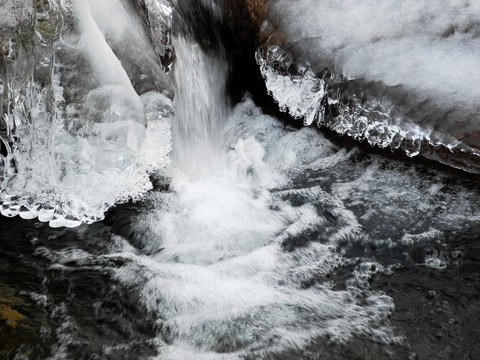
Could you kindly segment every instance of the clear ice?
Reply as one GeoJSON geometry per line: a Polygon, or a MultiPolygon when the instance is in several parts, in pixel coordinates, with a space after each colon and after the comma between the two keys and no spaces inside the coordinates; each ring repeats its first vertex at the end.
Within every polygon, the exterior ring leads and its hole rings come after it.
{"type": "Polygon", "coordinates": [[[173,115],[170,81],[166,75],[172,54],[169,31],[172,10],[165,4],[159,10],[157,2],[150,1],[146,8],[148,19],[158,27],[164,25],[163,32],[156,32],[155,40],[133,3],[115,0],[95,1],[76,0],[71,2],[55,1],[23,2],[21,6],[5,5],[0,11],[1,25],[6,28],[0,39],[4,52],[0,59],[0,91],[2,95],[0,129],[3,155],[0,159],[1,183],[1,213],[6,216],[18,215],[27,219],[37,217],[53,226],[73,226],[102,219],[106,210],[115,203],[139,197],[152,187],[147,174],[154,165],[161,169],[168,164],[171,139],[168,126],[173,115]],[[151,132],[156,133],[156,154],[145,146],[152,145],[151,132]]]}

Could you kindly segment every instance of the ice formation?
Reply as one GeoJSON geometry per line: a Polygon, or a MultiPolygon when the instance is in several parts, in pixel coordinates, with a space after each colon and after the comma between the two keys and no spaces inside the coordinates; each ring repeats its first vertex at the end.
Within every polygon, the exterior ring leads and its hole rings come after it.
{"type": "MultiPolygon", "coordinates": [[[[325,0],[304,0],[293,2],[285,0],[270,0],[267,19],[261,30],[266,34],[274,28],[278,36],[270,36],[258,54],[258,61],[270,92],[282,107],[302,118],[298,111],[287,99],[298,97],[305,88],[286,85],[306,73],[303,82],[323,81],[325,96],[318,109],[317,122],[338,132],[383,148],[402,149],[411,157],[419,154],[473,172],[480,172],[478,132],[479,128],[480,96],[478,85],[480,78],[480,47],[478,41],[480,30],[478,18],[480,3],[460,0],[443,0],[433,4],[428,1],[346,1],[341,3],[325,0]],[[309,70],[298,70],[301,64],[309,70]],[[312,71],[318,79],[312,79],[312,71]]],[[[307,107],[301,110],[305,119],[311,119],[312,110],[307,107]]]]}
{"type": "MultiPolygon", "coordinates": [[[[1,40],[2,46],[9,46],[1,57],[0,69],[2,100],[0,135],[2,144],[1,171],[1,213],[6,216],[37,217],[53,226],[75,226],[83,222],[87,223],[101,219],[105,211],[116,202],[138,197],[151,187],[147,171],[152,163],[164,168],[168,160],[170,145],[170,131],[157,135],[156,155],[144,149],[149,134],[163,127],[158,123],[169,123],[173,114],[170,96],[170,81],[163,70],[170,39],[165,38],[162,60],[158,38],[156,47],[151,46],[151,35],[132,2],[114,0],[96,1],[75,0],[71,2],[55,1],[24,2],[21,8],[2,7],[0,17],[6,30],[1,40]],[[146,155],[153,157],[148,161],[141,158],[146,155]],[[138,96],[152,92],[158,95],[138,96]]],[[[146,6],[151,18],[159,11],[146,6]]],[[[171,9],[163,9],[165,19],[171,16],[171,9]]]]}

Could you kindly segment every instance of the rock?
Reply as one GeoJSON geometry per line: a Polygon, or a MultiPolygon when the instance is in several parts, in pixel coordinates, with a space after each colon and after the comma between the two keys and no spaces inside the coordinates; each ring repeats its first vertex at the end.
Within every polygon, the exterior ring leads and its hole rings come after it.
{"type": "Polygon", "coordinates": [[[25,317],[25,316],[9,306],[1,303],[5,300],[1,299],[0,298],[0,320],[4,320],[6,325],[12,328],[13,328],[17,327],[18,323],[26,318],[25,317]]]}
{"type": "Polygon", "coordinates": [[[13,349],[19,346],[25,339],[23,335],[23,329],[26,325],[22,323],[27,317],[14,308],[21,303],[20,299],[15,297],[7,290],[2,286],[0,286],[0,357],[5,356],[13,349]]]}
{"type": "Polygon", "coordinates": [[[248,0],[244,1],[232,0],[222,0],[225,11],[225,16],[228,27],[234,30],[234,33],[238,35],[241,39],[254,39],[257,44],[264,47],[270,45],[280,45],[284,41],[283,33],[268,20],[268,0],[248,0]]]}
{"type": "Polygon", "coordinates": [[[225,11],[225,15],[230,27],[235,28],[241,28],[240,34],[244,34],[251,33],[245,36],[257,36],[260,32],[260,28],[267,15],[267,8],[266,6],[267,0],[248,0],[244,1],[232,0],[222,0],[225,11]]]}
{"type": "Polygon", "coordinates": [[[174,49],[172,43],[172,7],[168,0],[160,0],[156,1],[152,0],[136,0],[136,3],[142,17],[150,32],[151,39],[155,48],[155,50],[160,57],[162,65],[165,70],[169,70],[174,60],[174,49]]]}

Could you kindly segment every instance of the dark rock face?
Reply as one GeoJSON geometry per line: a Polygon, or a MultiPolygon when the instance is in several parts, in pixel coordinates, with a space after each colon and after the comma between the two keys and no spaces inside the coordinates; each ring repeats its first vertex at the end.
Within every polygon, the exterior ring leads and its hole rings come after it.
{"type": "Polygon", "coordinates": [[[174,60],[174,50],[171,41],[172,22],[169,14],[162,10],[161,5],[167,5],[167,9],[170,5],[168,0],[153,2],[150,0],[133,0],[142,20],[149,30],[150,36],[155,50],[160,57],[162,66],[166,70],[168,71],[174,60]]]}
{"type": "Polygon", "coordinates": [[[259,33],[260,28],[267,15],[266,6],[267,0],[249,0],[245,1],[231,0],[221,0],[225,9],[225,15],[228,26],[232,28],[238,29],[238,35],[241,37],[252,37],[259,33]]]}

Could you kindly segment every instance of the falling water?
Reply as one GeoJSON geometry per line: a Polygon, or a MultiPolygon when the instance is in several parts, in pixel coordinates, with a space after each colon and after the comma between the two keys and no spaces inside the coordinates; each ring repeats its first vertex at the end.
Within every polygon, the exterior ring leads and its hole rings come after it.
{"type": "MultiPolygon", "coordinates": [[[[409,299],[393,303],[404,290],[425,299],[420,286],[397,285],[403,291],[386,291],[376,282],[394,283],[397,273],[411,271],[415,280],[420,271],[427,280],[435,278],[452,263],[461,263],[460,254],[449,253],[442,242],[453,233],[478,228],[478,191],[453,183],[447,176],[426,172],[409,165],[337,146],[312,128],[294,129],[263,113],[247,93],[239,104],[230,106],[225,86],[229,70],[227,57],[215,30],[208,42],[194,31],[191,17],[182,18],[182,6],[196,3],[187,0],[177,2],[177,19],[183,26],[173,35],[176,57],[172,70],[175,87],[174,119],[169,98],[155,91],[140,95],[148,122],[139,157],[147,164],[160,163],[150,168],[157,185],[138,204],[128,204],[112,211],[106,221],[72,230],[52,230],[35,223],[31,229],[15,229],[26,253],[9,259],[11,242],[0,242],[0,258],[15,270],[0,272],[0,279],[17,271],[20,264],[28,270],[24,277],[33,280],[19,296],[38,307],[39,336],[16,352],[23,357],[38,349],[38,359],[133,358],[166,360],[267,359],[351,358],[360,351],[356,344],[366,344],[365,358],[390,358],[399,347],[407,359],[412,356],[409,334],[393,325],[390,317],[396,306],[405,306],[413,315],[409,299]],[[171,138],[173,160],[167,165],[171,138]]],[[[216,26],[221,9],[213,0],[201,2],[201,19],[207,26],[216,26]]],[[[435,298],[435,312],[430,304],[423,316],[434,317],[437,309],[447,312],[449,307],[435,298]]],[[[308,89],[305,103],[317,96],[308,89]]],[[[116,180],[116,171],[106,181],[116,180]]],[[[474,312],[474,306],[463,317],[474,312]]]]}
{"type": "Polygon", "coordinates": [[[155,343],[161,359],[235,359],[246,355],[263,357],[267,355],[304,347],[314,338],[326,336],[341,342],[356,334],[367,333],[380,339],[395,339],[384,320],[393,307],[389,298],[379,293],[370,292],[365,296],[368,306],[357,306],[356,290],[334,291],[326,282],[304,289],[301,284],[306,278],[323,277],[344,261],[334,248],[337,241],[358,237],[359,226],[350,212],[334,201],[319,186],[298,190],[290,188],[290,182],[307,143],[298,146],[297,142],[304,136],[312,140],[312,156],[324,157],[334,151],[329,143],[309,129],[292,134],[271,117],[263,115],[248,97],[233,109],[227,108],[225,85],[228,69],[224,53],[208,53],[188,35],[178,34],[174,39],[176,54],[174,73],[176,87],[175,112],[172,129],[173,147],[173,162],[170,170],[171,192],[153,192],[149,197],[155,210],[144,213],[137,221],[135,231],[146,235],[141,241],[144,252],[127,252],[132,261],[118,270],[116,278],[121,282],[139,290],[142,306],[155,315],[158,328],[155,343]],[[340,228],[330,228],[331,238],[324,243],[312,243],[293,251],[284,252],[284,246],[304,233],[324,226],[326,218],[321,209],[326,206],[337,214],[340,228]],[[293,197],[302,204],[291,204],[293,197]]]}
{"type": "Polygon", "coordinates": [[[226,79],[228,68],[224,54],[220,51],[219,53],[207,54],[200,46],[191,39],[179,35],[173,40],[176,51],[177,60],[174,67],[174,76],[176,88],[175,105],[175,120],[172,126],[173,148],[173,157],[178,167],[191,174],[196,175],[211,171],[219,165],[222,160],[220,151],[222,131],[226,122],[228,111],[226,101],[226,79]]]}

